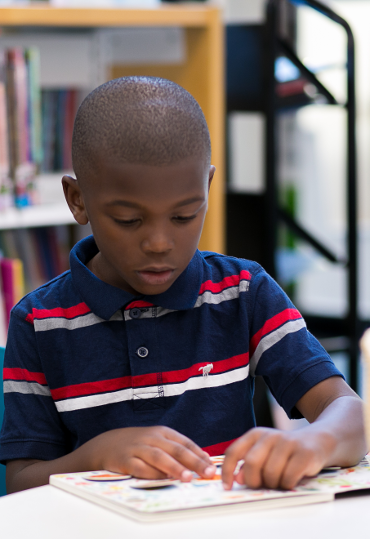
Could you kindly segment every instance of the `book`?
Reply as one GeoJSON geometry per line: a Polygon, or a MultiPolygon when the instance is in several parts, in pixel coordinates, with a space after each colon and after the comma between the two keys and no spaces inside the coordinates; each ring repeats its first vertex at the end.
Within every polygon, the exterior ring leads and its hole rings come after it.
{"type": "Polygon", "coordinates": [[[0,51],[0,209],[8,207],[12,204],[12,184],[10,178],[9,147],[8,149],[8,130],[7,107],[6,84],[6,57],[4,51],[0,51]]]}
{"type": "Polygon", "coordinates": [[[8,327],[10,319],[10,312],[12,308],[24,295],[24,274],[22,261],[18,259],[12,259],[2,258],[0,261],[0,267],[2,291],[4,301],[5,313],[6,327],[8,327]]]}
{"type": "Polygon", "coordinates": [[[42,171],[47,172],[61,170],[72,170],[72,164],[71,152],[73,127],[78,105],[78,98],[79,92],[74,89],[62,89],[58,90],[42,90],[42,100],[43,146],[43,158],[41,167],[42,171]]]}
{"type": "Polygon", "coordinates": [[[251,511],[331,501],[340,493],[358,490],[370,489],[370,460],[367,456],[359,465],[346,469],[334,468],[323,470],[317,477],[303,479],[295,489],[288,491],[265,489],[254,490],[234,483],[233,487],[229,492],[223,489],[221,478],[222,457],[216,457],[217,471],[213,479],[203,479],[195,474],[191,483],[182,483],[176,480],[143,480],[106,471],[98,471],[51,475],[50,484],[56,487],[139,521],[152,521],[206,514],[213,512],[251,511]]]}
{"type": "Polygon", "coordinates": [[[5,259],[20,259],[24,265],[25,284],[24,293],[28,293],[53,278],[67,270],[69,267],[69,259],[70,243],[69,232],[67,228],[63,226],[56,227],[47,227],[24,229],[6,230],[0,231],[0,252],[5,259]]]}
{"type": "Polygon", "coordinates": [[[24,51],[18,48],[7,49],[7,88],[8,110],[9,142],[10,154],[10,166],[11,176],[14,183],[14,198],[16,206],[21,207],[29,205],[32,201],[31,189],[36,170],[35,165],[31,160],[29,114],[28,79],[27,68],[24,51]]]}
{"type": "Polygon", "coordinates": [[[43,155],[42,144],[41,108],[41,95],[39,75],[40,73],[40,57],[39,50],[33,46],[25,50],[25,56],[27,71],[28,107],[29,144],[29,160],[36,165],[37,170],[40,167],[43,155]]]}

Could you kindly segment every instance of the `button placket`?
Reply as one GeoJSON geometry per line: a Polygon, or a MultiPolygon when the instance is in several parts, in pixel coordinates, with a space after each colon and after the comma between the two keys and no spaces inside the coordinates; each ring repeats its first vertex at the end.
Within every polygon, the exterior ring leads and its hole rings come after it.
{"type": "Polygon", "coordinates": [[[158,360],[156,320],[157,308],[149,308],[132,305],[133,306],[125,309],[125,325],[132,380],[132,404],[134,412],[149,412],[153,413],[156,411],[159,415],[163,406],[159,401],[158,396],[163,397],[163,384],[152,384],[151,380],[155,378],[160,367],[158,360]],[[146,379],[148,376],[148,384],[146,379]]]}

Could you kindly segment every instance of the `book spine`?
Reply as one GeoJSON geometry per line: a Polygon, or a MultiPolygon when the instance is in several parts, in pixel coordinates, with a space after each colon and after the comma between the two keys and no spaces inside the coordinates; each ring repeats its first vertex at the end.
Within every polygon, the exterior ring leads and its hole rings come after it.
{"type": "Polygon", "coordinates": [[[12,187],[10,177],[9,146],[7,109],[6,84],[6,59],[4,51],[0,51],[0,210],[11,205],[12,201],[12,187]]]}
{"type": "Polygon", "coordinates": [[[57,104],[58,92],[54,90],[44,90],[42,93],[42,112],[43,154],[42,170],[45,172],[49,172],[54,170],[54,159],[56,144],[56,120],[57,104]]]}
{"type": "Polygon", "coordinates": [[[14,185],[14,192],[15,204],[18,206],[24,206],[30,204],[30,199],[28,193],[28,185],[31,183],[34,176],[34,168],[29,158],[30,151],[29,144],[28,103],[27,78],[27,70],[24,55],[21,49],[16,48],[8,50],[7,54],[8,70],[7,68],[8,80],[9,120],[11,145],[11,174],[14,185]]]}
{"type": "Polygon", "coordinates": [[[23,265],[20,259],[12,259],[2,258],[0,261],[0,267],[2,291],[4,301],[6,325],[8,327],[10,319],[10,313],[13,306],[20,300],[24,293],[24,286],[23,265]]]}
{"type": "Polygon", "coordinates": [[[40,58],[38,49],[34,48],[27,48],[25,53],[27,68],[29,122],[29,135],[30,157],[31,161],[39,168],[42,160],[42,149],[41,126],[41,94],[39,77],[40,65],[40,58]]]}
{"type": "Polygon", "coordinates": [[[64,141],[63,164],[63,170],[72,170],[72,140],[74,121],[76,113],[77,97],[77,90],[69,90],[67,96],[66,111],[65,120],[64,141]]]}

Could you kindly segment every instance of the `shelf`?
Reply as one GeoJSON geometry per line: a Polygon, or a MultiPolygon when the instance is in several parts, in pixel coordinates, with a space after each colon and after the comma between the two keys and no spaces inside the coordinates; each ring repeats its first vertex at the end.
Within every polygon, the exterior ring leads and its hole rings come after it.
{"type": "Polygon", "coordinates": [[[76,223],[66,203],[59,202],[52,204],[44,204],[26,207],[21,209],[13,208],[8,208],[4,210],[0,210],[0,230],[4,230],[20,228],[27,228],[63,225],[76,223]]]}
{"type": "Polygon", "coordinates": [[[77,27],[158,26],[167,26],[198,27],[207,26],[219,12],[217,8],[206,6],[200,6],[192,3],[175,6],[163,6],[153,9],[143,9],[79,8],[59,8],[51,6],[45,6],[44,4],[24,7],[0,7],[0,25],[13,26],[40,26],[77,27]]]}

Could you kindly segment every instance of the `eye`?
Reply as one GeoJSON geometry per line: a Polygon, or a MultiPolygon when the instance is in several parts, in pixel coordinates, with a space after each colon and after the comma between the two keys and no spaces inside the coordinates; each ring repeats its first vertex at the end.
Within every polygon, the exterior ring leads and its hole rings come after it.
{"type": "Polygon", "coordinates": [[[173,218],[176,222],[181,223],[186,223],[194,219],[195,219],[196,215],[191,215],[193,216],[176,216],[173,218]]]}
{"type": "Polygon", "coordinates": [[[139,222],[139,219],[122,220],[118,219],[114,219],[115,222],[120,225],[129,227],[139,222]]]}

